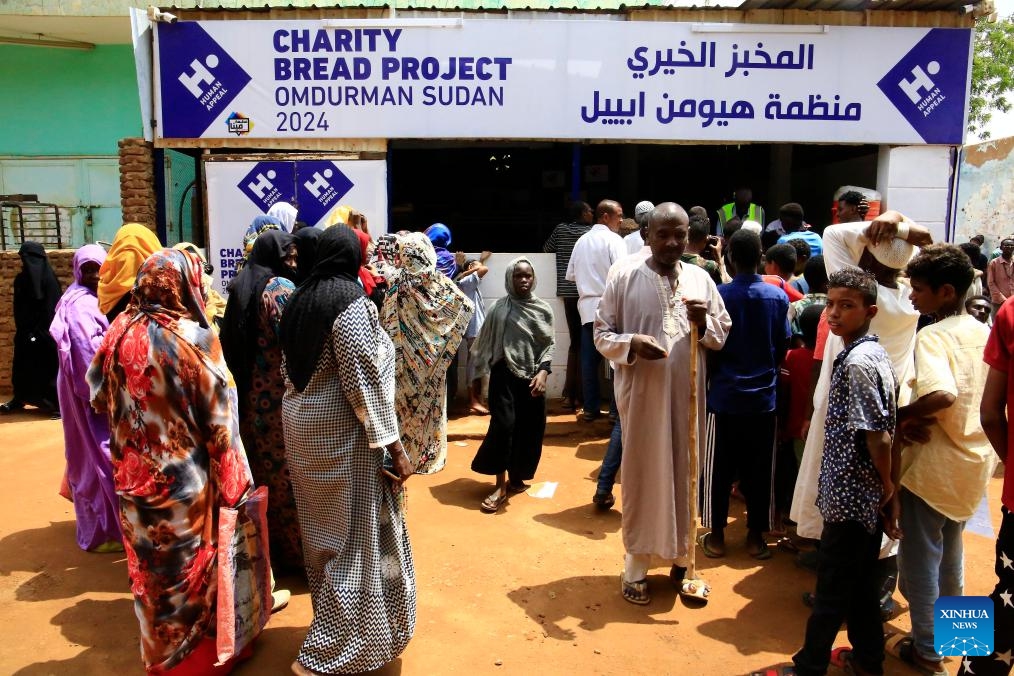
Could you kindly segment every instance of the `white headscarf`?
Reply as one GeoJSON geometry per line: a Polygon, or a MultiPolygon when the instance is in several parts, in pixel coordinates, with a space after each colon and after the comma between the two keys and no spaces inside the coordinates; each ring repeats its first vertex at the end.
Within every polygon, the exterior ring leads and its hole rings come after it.
{"type": "Polygon", "coordinates": [[[275,218],[281,222],[285,231],[291,233],[295,222],[298,211],[294,206],[283,200],[275,203],[269,208],[267,215],[275,218]]]}

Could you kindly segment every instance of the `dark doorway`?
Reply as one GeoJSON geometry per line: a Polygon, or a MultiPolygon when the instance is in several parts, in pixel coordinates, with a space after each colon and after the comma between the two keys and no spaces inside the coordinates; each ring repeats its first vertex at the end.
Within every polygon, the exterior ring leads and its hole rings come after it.
{"type": "Polygon", "coordinates": [[[821,230],[829,221],[834,190],[842,184],[876,187],[877,146],[859,146],[752,144],[744,145],[576,144],[561,142],[502,142],[391,141],[389,156],[391,230],[420,230],[437,221],[449,225],[454,235],[451,250],[540,251],[552,228],[564,218],[575,184],[580,198],[594,205],[601,199],[619,199],[628,217],[639,200],[675,201],[686,207],[702,205],[712,212],[729,200],[738,185],[751,186],[755,200],[765,208],[768,221],[776,219],[779,205],[792,200],[802,204],[808,221],[821,230]]]}

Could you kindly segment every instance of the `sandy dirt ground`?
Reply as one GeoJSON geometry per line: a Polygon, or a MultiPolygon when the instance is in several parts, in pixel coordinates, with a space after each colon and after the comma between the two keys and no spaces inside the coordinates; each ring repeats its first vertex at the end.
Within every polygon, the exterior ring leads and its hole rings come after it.
{"type": "MultiPolygon", "coordinates": [[[[714,589],[707,607],[691,608],[675,595],[663,567],[650,571],[652,603],[644,608],[628,604],[618,593],[623,550],[620,512],[597,513],[590,505],[597,470],[605,449],[609,423],[578,424],[571,415],[551,415],[537,482],[559,482],[551,499],[518,495],[497,515],[484,515],[476,507],[491,488],[486,478],[471,473],[468,465],[486,429],[486,418],[462,418],[451,421],[449,461],[444,472],[409,480],[408,517],[417,571],[418,621],[415,636],[404,654],[377,674],[634,674],[739,675],[786,661],[801,643],[807,612],[799,597],[814,585],[814,575],[795,566],[791,555],[777,550],[772,560],[757,563],[743,552],[744,516],[741,503],[734,502],[728,556],[718,561],[698,556],[702,572],[714,589]]],[[[123,554],[88,554],[76,548],[73,506],[57,494],[64,463],[61,424],[28,412],[0,419],[0,674],[31,676],[74,674],[143,674],[136,626],[123,554]]],[[[278,585],[293,590],[291,606],[273,617],[258,642],[253,658],[235,671],[240,676],[287,674],[311,620],[311,601],[304,582],[282,577],[278,585]]],[[[988,594],[994,586],[992,539],[966,532],[966,594],[988,594]]],[[[998,527],[1000,478],[990,485],[994,527],[998,527]]],[[[887,674],[916,673],[889,657],[885,665],[887,674]]],[[[901,614],[889,627],[908,630],[908,614],[901,614]]],[[[947,663],[952,674],[958,669],[954,659],[947,663]]]]}

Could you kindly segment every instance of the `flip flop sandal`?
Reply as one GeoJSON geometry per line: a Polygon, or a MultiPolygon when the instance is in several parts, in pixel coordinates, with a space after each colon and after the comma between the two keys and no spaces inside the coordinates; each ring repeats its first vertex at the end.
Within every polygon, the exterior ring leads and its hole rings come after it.
{"type": "Polygon", "coordinates": [[[754,559],[760,561],[771,559],[773,555],[770,547],[766,543],[762,543],[762,548],[757,552],[749,555],[754,559]]]}
{"type": "Polygon", "coordinates": [[[759,671],[750,672],[750,676],[796,676],[794,665],[783,665],[772,667],[759,671]]]}
{"type": "Polygon", "coordinates": [[[709,532],[703,534],[698,537],[697,542],[701,548],[706,557],[711,558],[723,558],[726,554],[723,552],[719,552],[710,548],[708,544],[711,533],[709,532]]]}
{"type": "Polygon", "coordinates": [[[855,673],[852,663],[852,648],[849,646],[842,646],[833,649],[831,653],[830,664],[831,665],[850,674],[855,673]]]}
{"type": "Polygon", "coordinates": [[[711,588],[707,583],[700,579],[684,579],[680,585],[679,594],[683,600],[692,602],[696,605],[706,605],[709,599],[711,588]]]}
{"type": "Polygon", "coordinates": [[[651,599],[647,589],[647,582],[646,578],[633,582],[628,582],[625,580],[624,573],[621,572],[620,577],[622,595],[625,600],[636,605],[645,605],[649,604],[651,599]]]}
{"type": "Polygon", "coordinates": [[[491,500],[492,495],[484,499],[480,505],[480,510],[485,513],[493,514],[499,511],[501,507],[505,504],[508,498],[508,491],[504,490],[500,494],[498,498],[491,500]]]}
{"type": "Polygon", "coordinates": [[[512,494],[516,494],[523,493],[528,490],[531,486],[528,484],[522,482],[521,484],[507,483],[507,489],[508,493],[512,494]]]}
{"type": "Polygon", "coordinates": [[[947,676],[948,672],[944,669],[935,670],[925,666],[917,660],[915,653],[913,640],[911,636],[907,634],[889,634],[885,641],[885,652],[908,665],[920,673],[926,676],[947,676]]]}
{"type": "Polygon", "coordinates": [[[782,551],[794,554],[798,554],[801,550],[792,540],[789,536],[778,539],[775,547],[782,551]]]}

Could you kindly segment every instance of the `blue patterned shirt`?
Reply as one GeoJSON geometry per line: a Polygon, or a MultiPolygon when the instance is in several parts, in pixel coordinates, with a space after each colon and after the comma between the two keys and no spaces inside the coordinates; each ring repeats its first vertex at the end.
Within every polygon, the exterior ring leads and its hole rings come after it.
{"type": "Polygon", "coordinates": [[[879,503],[883,493],[883,485],[869,453],[864,432],[870,431],[887,431],[893,434],[896,424],[898,386],[890,359],[875,335],[867,335],[848,345],[834,360],[825,428],[825,439],[819,479],[817,506],[825,522],[838,523],[849,521],[860,522],[871,534],[876,530],[879,503]]]}

